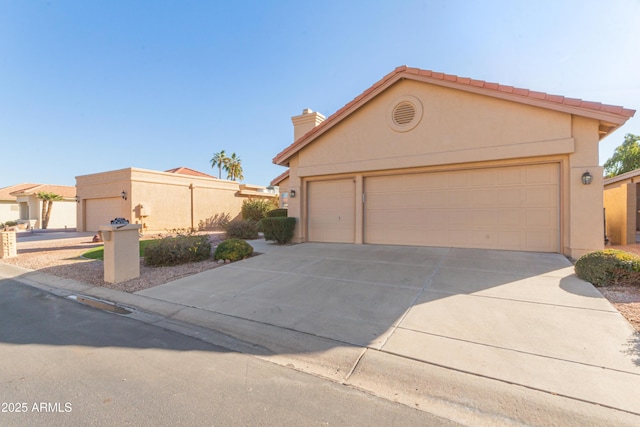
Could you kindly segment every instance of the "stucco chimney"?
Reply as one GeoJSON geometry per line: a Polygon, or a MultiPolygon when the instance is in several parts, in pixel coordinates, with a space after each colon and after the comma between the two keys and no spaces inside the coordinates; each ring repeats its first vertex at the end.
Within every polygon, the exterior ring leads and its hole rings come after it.
{"type": "Polygon", "coordinates": [[[301,137],[325,120],[325,116],[318,112],[314,112],[309,108],[303,110],[302,114],[297,116],[293,116],[291,119],[294,126],[294,141],[298,140],[301,137]]]}

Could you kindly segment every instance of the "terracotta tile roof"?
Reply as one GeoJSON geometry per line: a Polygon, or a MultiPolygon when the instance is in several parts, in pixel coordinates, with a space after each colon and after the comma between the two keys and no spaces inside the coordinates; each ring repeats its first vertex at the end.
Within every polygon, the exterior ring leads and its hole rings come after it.
{"type": "Polygon", "coordinates": [[[18,195],[32,195],[41,192],[55,193],[64,197],[65,198],[74,198],[76,194],[76,190],[75,186],[64,186],[58,185],[38,184],[27,183],[23,184],[19,184],[2,188],[0,188],[0,200],[4,200],[15,201],[18,195]]]}
{"type": "Polygon", "coordinates": [[[278,185],[281,182],[285,179],[289,177],[289,169],[288,169],[279,175],[270,182],[271,185],[274,186],[278,185]]]}
{"type": "Polygon", "coordinates": [[[410,79],[500,98],[508,100],[560,111],[601,120],[608,124],[606,132],[602,133],[601,138],[614,131],[635,114],[635,110],[629,109],[619,106],[605,104],[551,94],[464,77],[404,66],[400,66],[385,76],[337,111],[320,124],[301,137],[273,158],[274,163],[286,166],[289,158],[298,151],[370,99],[374,97],[401,79],[410,79]]]}
{"type": "Polygon", "coordinates": [[[30,188],[35,187],[41,184],[22,183],[24,184],[19,184],[0,188],[0,200],[4,200],[15,201],[17,197],[11,193],[23,191],[30,188]]]}
{"type": "Polygon", "coordinates": [[[164,172],[186,175],[204,177],[217,179],[216,177],[209,175],[205,173],[194,170],[189,168],[183,167],[180,167],[168,170],[164,172]]]}

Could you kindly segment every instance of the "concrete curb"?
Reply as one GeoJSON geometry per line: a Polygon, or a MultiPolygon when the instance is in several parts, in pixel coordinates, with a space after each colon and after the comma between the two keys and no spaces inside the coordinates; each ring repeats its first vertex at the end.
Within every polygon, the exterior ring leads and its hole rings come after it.
{"type": "Polygon", "coordinates": [[[263,360],[353,387],[382,398],[403,404],[466,425],[480,426],[507,425],[607,425],[634,426],[640,424],[640,416],[631,413],[545,392],[411,359],[398,355],[370,348],[360,347],[293,330],[135,294],[131,294],[58,277],[6,264],[0,263],[0,278],[10,278],[61,297],[84,296],[116,304],[131,311],[128,317],[205,341],[234,351],[253,355],[263,360]]]}

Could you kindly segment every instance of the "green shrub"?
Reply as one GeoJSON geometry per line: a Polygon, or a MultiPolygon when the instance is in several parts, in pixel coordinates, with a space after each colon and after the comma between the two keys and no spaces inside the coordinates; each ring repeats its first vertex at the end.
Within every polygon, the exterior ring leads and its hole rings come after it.
{"type": "Polygon", "coordinates": [[[259,237],[258,232],[258,227],[257,223],[251,220],[243,220],[239,221],[236,221],[229,223],[225,226],[225,230],[228,238],[246,239],[247,240],[257,239],[259,237]]]}
{"type": "Polygon", "coordinates": [[[18,222],[17,221],[13,221],[9,220],[11,221],[7,221],[4,225],[8,227],[13,227],[18,225],[18,222]]]}
{"type": "Polygon", "coordinates": [[[288,215],[288,210],[285,208],[278,208],[270,211],[266,213],[266,217],[287,217],[288,215]]]}
{"type": "Polygon", "coordinates": [[[214,255],[214,260],[229,260],[234,261],[241,260],[250,256],[253,254],[253,247],[244,240],[232,238],[221,242],[216,249],[214,255]]]}
{"type": "Polygon", "coordinates": [[[242,219],[247,220],[251,220],[255,222],[259,221],[265,217],[266,213],[272,210],[277,207],[276,202],[272,200],[262,199],[249,199],[244,201],[241,209],[242,219]]]}
{"type": "Polygon", "coordinates": [[[149,244],[144,251],[145,264],[151,266],[168,266],[200,261],[208,259],[211,253],[211,244],[208,236],[186,235],[179,235],[174,237],[165,237],[149,244]]]}
{"type": "Polygon", "coordinates": [[[264,218],[261,222],[265,240],[275,241],[280,244],[285,244],[290,242],[293,237],[296,218],[290,217],[274,217],[272,218],[264,218]]]}
{"type": "Polygon", "coordinates": [[[606,249],[586,254],[579,258],[575,265],[575,272],[578,277],[591,283],[596,286],[623,285],[631,284],[640,285],[640,257],[620,250],[610,249],[606,249]]]}

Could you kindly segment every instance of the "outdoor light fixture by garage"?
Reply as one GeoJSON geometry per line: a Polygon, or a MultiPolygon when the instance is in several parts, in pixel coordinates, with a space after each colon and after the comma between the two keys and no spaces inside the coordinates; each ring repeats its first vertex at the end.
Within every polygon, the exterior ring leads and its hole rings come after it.
{"type": "Polygon", "coordinates": [[[75,199],[76,203],[80,203],[80,200],[78,196],[76,194],[75,199]]]}
{"type": "Polygon", "coordinates": [[[583,185],[588,185],[592,183],[593,178],[591,174],[587,171],[581,176],[583,177],[581,177],[583,185]]]}
{"type": "Polygon", "coordinates": [[[294,190],[290,190],[290,196],[291,198],[295,198],[296,196],[296,191],[294,190]]]}
{"type": "MultiPolygon", "coordinates": [[[[121,194],[122,199],[127,200],[127,195],[126,191],[123,190],[121,194]]],[[[584,181],[584,176],[583,179],[584,181]]]]}

